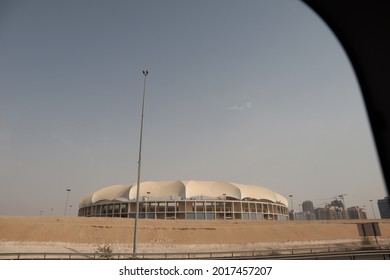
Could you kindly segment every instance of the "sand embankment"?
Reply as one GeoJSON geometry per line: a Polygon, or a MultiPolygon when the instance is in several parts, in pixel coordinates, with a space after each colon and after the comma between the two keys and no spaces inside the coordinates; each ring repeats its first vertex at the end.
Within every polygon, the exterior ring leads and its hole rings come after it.
{"type": "MultiPolygon", "coordinates": [[[[283,222],[273,221],[202,221],[176,220],[139,220],[139,236],[140,250],[149,252],[176,251],[244,250],[296,245],[304,246],[358,242],[362,239],[357,228],[357,223],[370,222],[374,220],[302,221],[287,221],[283,222]]],[[[133,219],[109,218],[62,217],[19,217],[1,216],[0,221],[0,252],[21,251],[44,251],[48,252],[53,250],[62,251],[53,247],[65,248],[71,251],[90,251],[101,244],[110,244],[115,247],[117,251],[129,251],[132,245],[134,223],[133,219]]],[[[390,238],[390,220],[378,220],[382,236],[377,239],[381,242],[389,244],[390,238]]]]}

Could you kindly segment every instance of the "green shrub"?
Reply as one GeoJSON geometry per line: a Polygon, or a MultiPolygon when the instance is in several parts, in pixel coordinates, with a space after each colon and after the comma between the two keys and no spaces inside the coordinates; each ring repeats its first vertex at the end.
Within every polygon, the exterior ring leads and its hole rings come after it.
{"type": "Polygon", "coordinates": [[[95,253],[99,255],[100,258],[106,259],[110,259],[112,254],[112,250],[109,245],[99,245],[99,246],[95,252],[95,253]]]}

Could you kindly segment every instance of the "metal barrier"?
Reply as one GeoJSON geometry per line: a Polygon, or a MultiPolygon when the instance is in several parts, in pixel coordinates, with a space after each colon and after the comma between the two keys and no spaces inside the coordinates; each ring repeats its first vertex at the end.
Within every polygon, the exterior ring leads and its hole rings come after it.
{"type": "Polygon", "coordinates": [[[17,260],[81,260],[106,259],[110,260],[141,259],[335,259],[339,258],[344,259],[364,259],[364,257],[371,258],[386,259],[390,259],[390,245],[382,246],[376,246],[369,245],[367,246],[323,247],[301,248],[295,248],[271,250],[235,251],[213,252],[196,252],[174,253],[139,253],[135,255],[131,253],[99,253],[95,252],[91,253],[48,253],[44,252],[30,253],[0,253],[0,259],[17,260]]]}

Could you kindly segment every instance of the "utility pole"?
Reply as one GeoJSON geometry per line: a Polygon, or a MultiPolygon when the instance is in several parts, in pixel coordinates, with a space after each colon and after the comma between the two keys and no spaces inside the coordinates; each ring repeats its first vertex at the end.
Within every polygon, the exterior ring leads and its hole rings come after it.
{"type": "Polygon", "coordinates": [[[376,219],[376,216],[373,205],[373,200],[369,200],[371,204],[372,211],[374,216],[374,219],[376,219]]]}
{"type": "Polygon", "coordinates": [[[294,221],[295,219],[295,217],[293,203],[292,199],[293,195],[290,194],[289,196],[291,201],[291,216],[294,221]]]}
{"type": "Polygon", "coordinates": [[[341,197],[341,199],[343,203],[343,208],[346,209],[345,201],[344,197],[348,194],[342,194],[338,196],[340,199],[341,197]]]}
{"type": "Polygon", "coordinates": [[[68,204],[69,192],[70,194],[71,189],[66,189],[67,193],[66,203],[64,212],[64,216],[66,216],[68,204]]]}
{"type": "Polygon", "coordinates": [[[139,201],[140,185],[141,163],[142,140],[143,135],[143,131],[144,109],[145,104],[146,86],[146,78],[148,74],[147,70],[142,71],[142,72],[144,76],[144,85],[143,96],[142,105],[141,118],[140,135],[139,150],[138,171],[137,182],[136,203],[136,215],[134,225],[134,232],[133,251],[133,255],[136,256],[137,254],[137,245],[138,231],[139,201]]]}

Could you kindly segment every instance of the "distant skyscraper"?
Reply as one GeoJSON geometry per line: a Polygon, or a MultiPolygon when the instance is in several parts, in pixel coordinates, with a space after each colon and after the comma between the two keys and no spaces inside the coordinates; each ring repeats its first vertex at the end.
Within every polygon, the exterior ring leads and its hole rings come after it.
{"type": "MultiPolygon", "coordinates": [[[[335,219],[348,219],[349,217],[348,212],[343,203],[341,200],[336,199],[332,201],[331,202],[329,206],[331,207],[328,209],[332,210],[332,206],[335,213],[334,215],[335,219]]],[[[333,215],[332,213],[331,215],[333,215]]]]}
{"type": "Polygon", "coordinates": [[[386,197],[383,199],[378,200],[378,206],[380,214],[382,219],[390,219],[390,197],[386,197]]]}
{"type": "Polygon", "coordinates": [[[314,210],[315,216],[317,220],[329,220],[344,219],[348,219],[347,213],[348,212],[344,210],[344,208],[338,206],[338,204],[342,206],[342,202],[340,203],[336,201],[332,201],[332,203],[325,206],[325,208],[317,208],[314,210]]]}
{"type": "Polygon", "coordinates": [[[304,201],[302,204],[302,211],[304,212],[308,212],[312,213],[314,212],[314,208],[313,203],[312,201],[304,201]]]}
{"type": "Polygon", "coordinates": [[[344,205],[342,201],[337,199],[336,199],[332,201],[331,201],[330,205],[333,206],[344,209],[344,205]]]}
{"type": "Polygon", "coordinates": [[[313,211],[315,211],[315,215],[317,220],[327,220],[327,214],[325,208],[317,208],[313,211]]]}
{"type": "Polygon", "coordinates": [[[348,213],[350,219],[366,219],[367,217],[366,213],[364,209],[357,206],[352,206],[354,207],[350,207],[347,209],[348,213]]]}

